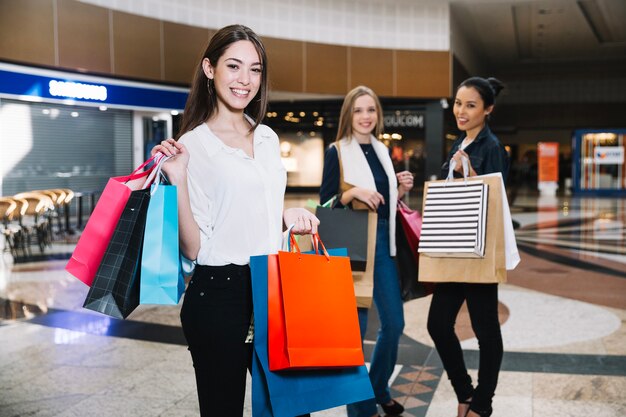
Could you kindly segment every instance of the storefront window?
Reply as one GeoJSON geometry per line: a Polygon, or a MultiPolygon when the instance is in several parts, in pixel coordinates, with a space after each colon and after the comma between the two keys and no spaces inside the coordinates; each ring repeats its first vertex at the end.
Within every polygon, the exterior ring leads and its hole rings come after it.
{"type": "Polygon", "coordinates": [[[0,189],[2,195],[10,195],[33,190],[57,188],[66,188],[81,192],[98,192],[102,190],[111,176],[128,174],[132,167],[132,115],[130,111],[110,109],[105,107],[86,107],[2,99],[0,103],[0,158],[2,170],[0,189]]]}
{"type": "Polygon", "coordinates": [[[576,176],[575,191],[592,191],[616,193],[626,193],[626,166],[625,162],[626,144],[626,131],[620,130],[613,131],[577,131],[574,138],[576,149],[576,176]]]}
{"type": "MultiPolygon", "coordinates": [[[[318,101],[272,102],[264,122],[275,130],[280,139],[283,163],[288,173],[288,187],[319,187],[321,183],[325,148],[335,140],[341,105],[341,100],[323,100],[318,101]]],[[[384,111],[385,134],[380,138],[389,148],[396,171],[408,170],[414,173],[416,188],[421,188],[425,179],[425,136],[426,114],[425,109],[419,105],[394,102],[387,102],[383,99],[382,104],[384,111]]]]}

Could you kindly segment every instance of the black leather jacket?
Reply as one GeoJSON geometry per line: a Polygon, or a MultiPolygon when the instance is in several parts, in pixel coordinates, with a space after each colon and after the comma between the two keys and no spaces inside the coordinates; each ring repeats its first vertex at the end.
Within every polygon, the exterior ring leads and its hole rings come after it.
{"type": "MultiPolygon", "coordinates": [[[[506,183],[510,163],[508,154],[504,147],[499,140],[491,131],[486,124],[474,141],[465,148],[465,152],[469,155],[472,168],[476,171],[477,175],[482,175],[497,172],[502,174],[504,182],[506,183]]],[[[466,135],[464,132],[454,143],[449,154],[441,169],[440,179],[444,179],[448,176],[449,162],[452,157],[459,149],[466,135]]],[[[455,171],[455,177],[461,177],[462,175],[455,171]]]]}

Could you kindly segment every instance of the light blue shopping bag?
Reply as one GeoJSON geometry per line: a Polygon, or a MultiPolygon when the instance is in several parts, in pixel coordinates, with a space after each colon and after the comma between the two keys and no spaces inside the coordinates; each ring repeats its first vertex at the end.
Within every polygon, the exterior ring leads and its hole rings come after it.
{"type": "Polygon", "coordinates": [[[178,304],[185,287],[179,248],[178,213],[176,185],[153,184],[151,190],[151,196],[147,214],[143,243],[140,280],[140,304],[153,304],[174,305],[178,304]]]}

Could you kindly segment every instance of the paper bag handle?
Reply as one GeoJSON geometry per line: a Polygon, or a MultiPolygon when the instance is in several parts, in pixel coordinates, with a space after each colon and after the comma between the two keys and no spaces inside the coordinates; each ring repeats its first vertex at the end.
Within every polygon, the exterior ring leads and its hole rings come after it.
{"type": "MultiPolygon", "coordinates": [[[[463,171],[463,177],[466,183],[469,173],[469,163],[467,158],[463,156],[461,159],[463,171]]],[[[446,184],[449,181],[454,179],[454,171],[456,167],[456,160],[452,159],[451,159],[449,164],[449,168],[448,175],[446,179],[446,184]]]]}
{"type": "Polygon", "coordinates": [[[160,183],[161,177],[165,178],[162,172],[162,168],[164,163],[172,157],[161,154],[161,157],[156,161],[158,161],[155,166],[150,173],[150,174],[143,184],[142,189],[144,189],[148,187],[154,183],[155,187],[151,191],[151,195],[155,195],[154,194],[160,183]]]}
{"type": "MultiPolygon", "coordinates": [[[[286,238],[283,245],[283,250],[286,242],[287,250],[289,252],[301,253],[299,246],[295,237],[292,232],[293,227],[294,228],[295,224],[291,224],[285,232],[286,238]]],[[[316,233],[311,235],[312,244],[315,254],[322,254],[330,261],[330,256],[327,251],[324,245],[319,236],[320,235],[316,233]],[[319,247],[321,244],[322,252],[320,253],[319,247]]]]}
{"type": "Polygon", "coordinates": [[[156,164],[163,155],[158,153],[153,156],[144,162],[138,167],[129,175],[122,177],[124,183],[145,177],[150,175],[153,171],[156,165],[156,164]],[[153,162],[155,162],[155,164],[147,170],[141,171],[148,165],[153,162]]]}

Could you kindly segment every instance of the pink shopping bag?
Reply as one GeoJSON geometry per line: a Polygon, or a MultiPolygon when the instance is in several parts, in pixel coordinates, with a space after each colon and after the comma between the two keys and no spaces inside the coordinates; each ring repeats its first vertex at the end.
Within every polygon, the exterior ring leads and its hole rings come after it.
{"type": "Polygon", "coordinates": [[[110,178],[97,203],[85,227],[74,251],[65,268],[71,274],[89,286],[91,285],[95,276],[114,231],[132,191],[147,187],[149,183],[146,179],[156,167],[156,163],[163,155],[158,153],[144,163],[129,175],[110,178]],[[152,161],[156,162],[147,171],[142,170],[152,161]]]}

